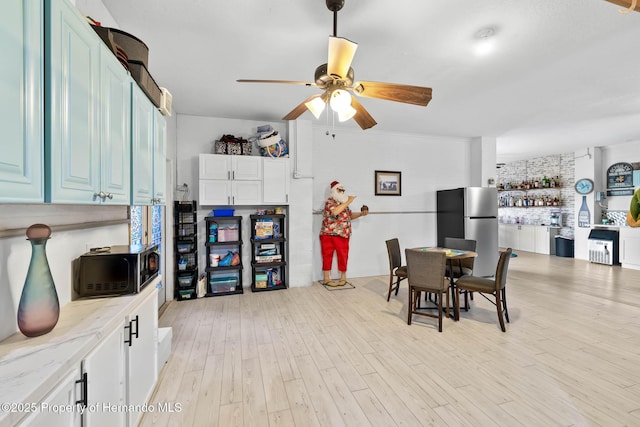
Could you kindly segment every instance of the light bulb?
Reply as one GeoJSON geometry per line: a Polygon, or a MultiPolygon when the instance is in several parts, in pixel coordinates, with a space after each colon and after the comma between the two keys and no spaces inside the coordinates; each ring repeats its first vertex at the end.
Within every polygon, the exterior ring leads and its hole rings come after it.
{"type": "Polygon", "coordinates": [[[339,114],[348,108],[351,108],[351,96],[346,90],[339,89],[332,92],[330,99],[330,105],[333,110],[339,114]]]}
{"type": "Polygon", "coordinates": [[[343,110],[338,112],[338,118],[340,122],[343,122],[353,118],[357,111],[352,106],[348,105],[345,109],[344,107],[343,110]]]}
{"type": "Polygon", "coordinates": [[[318,119],[324,110],[326,104],[325,103],[321,96],[319,96],[314,98],[310,101],[305,103],[305,105],[310,112],[318,119]]]}

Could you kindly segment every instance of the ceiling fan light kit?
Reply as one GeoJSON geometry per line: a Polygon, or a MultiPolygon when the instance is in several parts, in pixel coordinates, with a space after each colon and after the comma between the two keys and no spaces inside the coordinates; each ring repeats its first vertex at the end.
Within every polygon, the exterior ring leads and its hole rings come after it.
{"type": "Polygon", "coordinates": [[[326,6],[334,14],[334,28],[333,35],[329,39],[327,63],[317,67],[315,71],[315,83],[283,80],[256,80],[240,79],[236,82],[297,84],[317,87],[324,91],[321,95],[314,95],[308,98],[283,117],[283,120],[295,120],[308,109],[317,119],[322,114],[328,101],[331,108],[338,116],[339,121],[346,121],[352,118],[363,130],[374,127],[377,123],[356,98],[351,95],[350,91],[361,97],[373,98],[422,106],[426,106],[430,102],[432,95],[432,88],[390,83],[362,81],[354,82],[354,72],[351,66],[358,44],[342,37],[337,37],[337,12],[342,9],[345,0],[326,0],[326,6]]]}

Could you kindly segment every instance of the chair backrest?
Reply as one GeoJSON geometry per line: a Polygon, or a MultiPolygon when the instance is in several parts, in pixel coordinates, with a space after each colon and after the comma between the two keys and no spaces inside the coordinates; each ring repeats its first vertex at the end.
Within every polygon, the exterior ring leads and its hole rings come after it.
{"type": "MultiPolygon", "coordinates": [[[[462,250],[467,251],[471,251],[475,252],[477,244],[476,240],[459,238],[445,237],[444,241],[444,245],[446,248],[462,250]]],[[[471,270],[473,270],[474,262],[475,258],[467,258],[462,260],[461,259],[462,266],[471,270]]]]}
{"type": "Polygon", "coordinates": [[[406,249],[405,254],[407,263],[408,281],[410,286],[442,291],[448,287],[448,282],[444,280],[446,265],[446,253],[437,251],[427,251],[419,249],[406,249]]]}
{"type": "Polygon", "coordinates": [[[388,253],[390,270],[392,271],[396,268],[401,266],[401,253],[399,244],[399,240],[396,238],[392,238],[394,239],[387,240],[386,243],[388,253]]]}
{"type": "Polygon", "coordinates": [[[496,286],[496,291],[503,289],[506,285],[507,274],[508,268],[512,253],[512,248],[508,248],[500,253],[500,256],[498,262],[496,270],[495,280],[496,286]]]}

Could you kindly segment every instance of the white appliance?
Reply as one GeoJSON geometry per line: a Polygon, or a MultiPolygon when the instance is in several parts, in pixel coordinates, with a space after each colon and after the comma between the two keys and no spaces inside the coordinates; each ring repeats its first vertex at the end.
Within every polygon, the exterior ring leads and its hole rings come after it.
{"type": "Polygon", "coordinates": [[[611,265],[619,265],[618,252],[618,244],[619,240],[618,231],[616,230],[602,229],[596,228],[591,230],[588,239],[588,245],[589,261],[602,264],[611,265]]]}
{"type": "Polygon", "coordinates": [[[613,265],[613,258],[612,253],[614,241],[610,240],[588,239],[588,243],[589,261],[602,264],[613,265]]]}

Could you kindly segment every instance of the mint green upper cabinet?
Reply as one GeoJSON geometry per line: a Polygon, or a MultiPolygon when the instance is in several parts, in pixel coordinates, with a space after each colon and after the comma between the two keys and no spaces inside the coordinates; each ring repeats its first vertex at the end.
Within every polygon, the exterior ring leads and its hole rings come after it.
{"type": "Polygon", "coordinates": [[[156,108],[154,118],[154,128],[155,132],[154,137],[154,175],[153,179],[154,199],[154,203],[164,205],[166,202],[166,132],[167,127],[165,119],[160,112],[156,108]]]}
{"type": "Polygon", "coordinates": [[[106,47],[101,45],[101,68],[101,107],[101,160],[100,164],[101,176],[101,183],[100,190],[104,195],[103,199],[106,203],[127,205],[130,201],[131,178],[130,174],[131,144],[130,124],[131,118],[131,81],[126,70],[115,57],[106,47]]]}
{"type": "Polygon", "coordinates": [[[2,12],[0,16],[0,50],[3,64],[0,68],[0,125],[2,132],[0,144],[0,203],[17,202],[44,202],[43,172],[43,134],[42,130],[43,110],[42,78],[43,72],[42,58],[43,46],[42,35],[43,13],[41,1],[5,0],[2,4],[2,12]]]}
{"type": "Polygon", "coordinates": [[[101,204],[128,204],[130,200],[130,88],[131,80],[127,72],[91,28],[81,14],[66,0],[45,1],[45,46],[47,53],[45,67],[46,84],[45,97],[45,160],[48,166],[48,173],[45,179],[45,201],[54,203],[101,204]]]}
{"type": "Polygon", "coordinates": [[[84,203],[99,202],[100,164],[100,145],[98,105],[100,85],[99,76],[99,47],[101,42],[77,10],[66,1],[62,0],[45,1],[45,40],[48,53],[45,68],[48,83],[45,87],[46,160],[50,166],[45,198],[47,202],[62,203],[84,203]]]}
{"type": "Polygon", "coordinates": [[[131,171],[132,205],[150,205],[154,203],[153,182],[154,126],[154,115],[155,107],[134,81],[131,86],[131,107],[132,111],[131,128],[132,155],[131,158],[131,171]]]}

